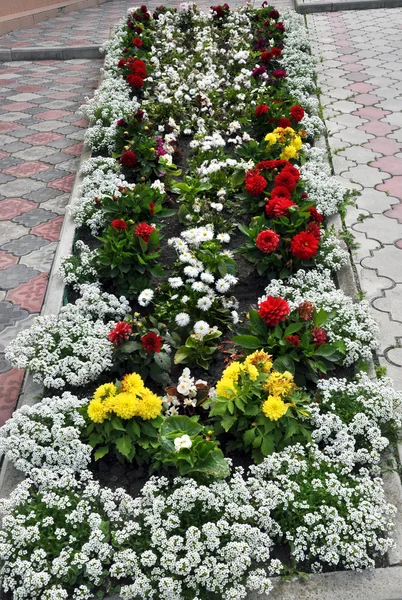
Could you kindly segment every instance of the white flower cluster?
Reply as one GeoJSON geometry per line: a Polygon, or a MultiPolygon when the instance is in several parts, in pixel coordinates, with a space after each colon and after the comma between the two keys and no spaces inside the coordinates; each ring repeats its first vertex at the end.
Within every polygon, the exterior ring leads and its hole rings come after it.
{"type": "Polygon", "coordinates": [[[329,216],[338,212],[339,205],[343,202],[345,194],[345,189],[339,181],[333,176],[331,176],[330,169],[327,162],[325,152],[318,148],[311,148],[307,153],[307,161],[300,167],[301,176],[304,182],[305,189],[308,194],[310,200],[316,207],[319,212],[326,216],[329,216]]]}
{"type": "Polygon", "coordinates": [[[34,468],[63,469],[70,469],[74,471],[86,470],[91,459],[91,448],[80,441],[80,434],[85,422],[78,410],[89,402],[86,398],[80,399],[68,392],[64,392],[60,397],[51,397],[42,399],[39,403],[32,406],[24,406],[13,413],[13,415],[0,430],[0,453],[13,462],[15,467],[29,476],[34,468]]]}
{"type": "Polygon", "coordinates": [[[64,283],[70,285],[74,290],[78,290],[83,283],[94,282],[98,280],[98,274],[95,266],[96,250],[92,251],[85,243],[78,239],[75,245],[76,254],[65,256],[61,258],[58,274],[64,283]]]}
{"type": "Polygon", "coordinates": [[[312,302],[317,310],[322,309],[327,312],[328,317],[323,326],[328,335],[330,342],[344,340],[346,354],[343,362],[344,366],[349,366],[361,360],[369,362],[372,358],[372,351],[378,347],[378,338],[379,328],[374,319],[370,316],[368,302],[355,302],[341,290],[336,288],[328,270],[317,271],[313,270],[307,272],[301,269],[285,283],[281,280],[272,280],[265,290],[266,295],[258,301],[264,300],[268,295],[279,296],[288,301],[292,309],[296,307],[306,300],[312,302]]]}
{"type": "Polygon", "coordinates": [[[123,297],[119,299],[110,294],[102,293],[96,284],[80,286],[81,297],[73,304],[69,304],[61,309],[59,316],[42,316],[36,317],[31,327],[19,333],[6,349],[6,357],[15,368],[26,368],[33,373],[34,381],[43,382],[45,387],[61,389],[67,385],[74,386],[81,386],[97,379],[102,372],[112,368],[112,345],[107,338],[111,326],[103,321],[111,318],[125,316],[129,310],[128,301],[123,297]]]}
{"type": "Polygon", "coordinates": [[[189,407],[197,407],[197,384],[207,385],[206,381],[200,379],[196,380],[191,375],[190,368],[185,368],[178,379],[178,383],[176,388],[178,393],[183,399],[179,398],[175,395],[166,394],[163,398],[163,403],[164,413],[166,416],[170,416],[179,414],[178,410],[180,406],[189,407]]]}

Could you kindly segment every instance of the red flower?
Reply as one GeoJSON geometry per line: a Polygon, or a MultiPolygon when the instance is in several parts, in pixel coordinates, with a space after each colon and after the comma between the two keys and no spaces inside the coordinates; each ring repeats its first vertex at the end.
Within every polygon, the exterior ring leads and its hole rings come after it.
{"type": "Polygon", "coordinates": [[[122,155],[119,160],[120,164],[125,167],[130,168],[134,167],[137,163],[137,157],[135,153],[131,151],[127,151],[122,154],[122,155]]]}
{"type": "Polygon", "coordinates": [[[163,344],[163,338],[154,332],[149,332],[140,338],[142,344],[142,348],[146,350],[149,355],[152,352],[159,353],[163,344]]]}
{"type": "Polygon", "coordinates": [[[256,165],[256,169],[258,170],[262,170],[266,169],[268,170],[281,169],[286,166],[291,164],[288,161],[284,160],[264,160],[266,161],[261,161],[256,165]]]}
{"type": "Polygon", "coordinates": [[[302,120],[304,116],[305,112],[303,108],[299,105],[295,105],[290,108],[290,115],[292,119],[298,122],[302,120]]]}
{"type": "Polygon", "coordinates": [[[291,123],[289,119],[285,118],[280,118],[278,121],[277,126],[284,129],[291,126],[291,123]]]}
{"type": "Polygon", "coordinates": [[[309,301],[304,301],[303,303],[299,305],[298,310],[298,314],[301,319],[305,321],[307,321],[312,320],[314,313],[314,305],[309,301]]]}
{"type": "Polygon", "coordinates": [[[143,60],[132,57],[131,57],[127,60],[131,73],[138,75],[144,78],[147,76],[146,71],[146,65],[144,61],[143,60]]]}
{"type": "Polygon", "coordinates": [[[286,172],[292,175],[296,180],[297,181],[299,181],[300,177],[300,171],[290,163],[288,163],[285,168],[286,172]]]}
{"type": "Polygon", "coordinates": [[[279,12],[275,9],[271,9],[268,14],[269,18],[274,19],[276,20],[279,16],[279,12]]]}
{"type": "Polygon", "coordinates": [[[148,243],[149,239],[150,236],[155,229],[153,226],[148,224],[144,222],[143,222],[141,223],[140,223],[136,226],[134,231],[136,236],[139,237],[144,240],[144,242],[148,243]]]}
{"type": "Polygon", "coordinates": [[[264,64],[268,64],[272,58],[272,53],[269,51],[265,51],[261,54],[260,58],[260,62],[264,64]]]}
{"type": "Polygon", "coordinates": [[[275,24],[275,28],[279,30],[282,33],[286,32],[285,31],[285,27],[283,23],[282,22],[278,22],[275,24]]]}
{"type": "Polygon", "coordinates": [[[323,215],[320,214],[315,207],[312,206],[307,209],[310,214],[310,221],[312,221],[319,224],[323,222],[323,215]]]}
{"type": "Polygon", "coordinates": [[[278,218],[282,216],[288,216],[289,212],[289,208],[296,205],[292,200],[281,196],[277,196],[270,199],[265,208],[266,213],[269,217],[273,219],[278,218]]]}
{"type": "Polygon", "coordinates": [[[118,63],[117,66],[118,68],[122,68],[126,66],[127,62],[127,60],[123,58],[121,58],[118,63]]]}
{"type": "Polygon", "coordinates": [[[144,85],[144,79],[138,75],[130,74],[127,77],[127,81],[133,88],[137,89],[141,89],[144,85]]]}
{"type": "Polygon", "coordinates": [[[326,343],[328,338],[327,334],[322,328],[318,327],[313,327],[312,332],[312,340],[314,344],[318,347],[325,344],[326,343]]]}
{"type": "Polygon", "coordinates": [[[301,340],[298,335],[290,335],[285,337],[285,340],[290,344],[297,348],[298,348],[301,342],[301,340]]]}
{"type": "Polygon", "coordinates": [[[143,42],[141,38],[135,37],[132,41],[133,45],[138,48],[140,48],[143,44],[143,42]]]}
{"type": "Polygon", "coordinates": [[[282,186],[275,186],[271,192],[270,197],[271,199],[277,197],[287,198],[290,199],[291,195],[291,194],[290,190],[286,187],[282,186]]]}
{"type": "Polygon", "coordinates": [[[265,189],[267,185],[267,182],[264,177],[261,176],[258,171],[253,170],[246,173],[245,180],[246,189],[248,193],[254,196],[260,195],[265,189]]]}
{"type": "Polygon", "coordinates": [[[256,241],[256,245],[258,249],[267,254],[272,252],[276,250],[280,242],[280,237],[275,231],[271,230],[264,230],[257,235],[256,241]]]}
{"type": "Polygon", "coordinates": [[[270,52],[271,52],[272,56],[272,57],[279,58],[281,56],[282,52],[282,50],[281,49],[277,47],[273,47],[270,52]]]}
{"type": "Polygon", "coordinates": [[[300,195],[302,199],[308,199],[309,196],[308,195],[306,192],[302,192],[301,195],[300,195]]]}
{"type": "Polygon", "coordinates": [[[284,321],[286,317],[290,312],[290,307],[287,301],[279,297],[268,296],[267,299],[259,304],[259,309],[258,314],[264,321],[267,325],[272,326],[276,326],[280,321],[284,321]]]}
{"type": "Polygon", "coordinates": [[[311,222],[308,226],[306,230],[309,233],[315,236],[317,240],[320,240],[321,235],[321,231],[319,226],[317,223],[313,222],[311,222]]]}
{"type": "Polygon", "coordinates": [[[155,203],[151,201],[149,204],[149,208],[151,216],[152,215],[154,215],[155,211],[155,203]]]}
{"type": "Polygon", "coordinates": [[[132,332],[132,328],[131,324],[130,324],[125,321],[122,321],[117,323],[110,333],[107,335],[108,339],[112,344],[119,345],[122,341],[127,339],[132,332]]]}
{"type": "Polygon", "coordinates": [[[116,219],[111,222],[111,226],[116,229],[124,231],[123,230],[127,229],[128,225],[123,219],[116,219]]]}
{"type": "Polygon", "coordinates": [[[318,252],[319,240],[312,234],[305,231],[295,235],[292,240],[290,245],[291,251],[294,256],[299,259],[311,259],[318,252]]]}
{"type": "Polygon", "coordinates": [[[287,167],[276,176],[274,180],[275,186],[283,186],[287,188],[291,191],[295,188],[297,184],[297,180],[287,167]]]}
{"type": "Polygon", "coordinates": [[[263,103],[256,107],[254,113],[257,117],[259,117],[265,114],[269,111],[269,107],[265,104],[263,103]]]}
{"type": "Polygon", "coordinates": [[[281,79],[286,78],[287,75],[285,70],[283,69],[277,69],[272,72],[272,76],[277,79],[281,79]]]}

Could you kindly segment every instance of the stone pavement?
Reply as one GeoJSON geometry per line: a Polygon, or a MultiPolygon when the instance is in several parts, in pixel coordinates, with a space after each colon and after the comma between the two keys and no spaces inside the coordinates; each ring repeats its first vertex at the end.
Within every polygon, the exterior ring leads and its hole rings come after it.
{"type": "Polygon", "coordinates": [[[314,54],[318,61],[318,82],[322,92],[321,100],[327,125],[335,173],[346,187],[358,190],[361,194],[357,199],[356,208],[348,208],[346,222],[359,246],[354,255],[354,262],[363,292],[370,303],[373,316],[380,325],[380,362],[394,379],[397,388],[402,390],[402,121],[402,8],[316,14],[307,16],[307,23],[314,46],[314,54]]]}
{"type": "Polygon", "coordinates": [[[11,414],[17,401],[24,371],[12,369],[4,357],[4,349],[20,330],[31,325],[34,316],[40,312],[46,289],[48,276],[59,237],[63,216],[75,176],[82,147],[82,140],[87,123],[75,113],[86,97],[93,94],[99,78],[100,60],[72,60],[61,63],[56,61],[0,63],[0,426],[11,414]]]}

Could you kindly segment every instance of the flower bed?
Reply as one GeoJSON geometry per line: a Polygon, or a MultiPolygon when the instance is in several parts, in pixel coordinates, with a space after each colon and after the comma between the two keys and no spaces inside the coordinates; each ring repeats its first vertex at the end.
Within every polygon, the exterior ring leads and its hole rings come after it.
{"type": "Polygon", "coordinates": [[[402,421],[402,398],[386,377],[372,382],[363,370],[376,346],[376,328],[365,303],[355,303],[336,287],[332,277],[348,257],[325,221],[345,200],[343,190],[325,167],[324,155],[312,145],[322,129],[315,92],[314,65],[303,25],[295,15],[280,16],[273,7],[231,9],[226,4],[201,14],[193,4],[182,4],[179,10],[158,7],[152,17],[145,6],[131,10],[106,45],[105,74],[100,88],[82,110],[91,123],[86,138],[94,156],[83,165],[84,184],[72,211],[81,240],[59,270],[72,298],[58,316],[40,317],[8,347],[7,356],[15,366],[29,369],[49,393],[36,406],[19,409],[0,431],[0,450],[28,477],[1,506],[4,515],[0,549],[2,585],[16,599],[96,599],[118,589],[123,599],[242,599],[250,592],[270,593],[273,577],[302,571],[372,568],[389,550],[395,509],[386,501],[380,476],[380,458],[402,421]],[[137,495],[128,493],[129,484],[141,474],[145,483],[137,495]],[[113,475],[124,471],[124,481],[113,475]]]}

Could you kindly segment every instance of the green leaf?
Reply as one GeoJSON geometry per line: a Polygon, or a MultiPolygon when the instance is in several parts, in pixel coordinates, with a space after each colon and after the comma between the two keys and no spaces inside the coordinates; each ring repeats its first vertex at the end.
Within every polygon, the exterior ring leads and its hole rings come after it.
{"type": "Polygon", "coordinates": [[[141,344],[137,342],[131,341],[127,341],[129,342],[125,342],[119,346],[119,351],[125,353],[131,353],[136,351],[140,349],[141,348],[141,344]]]}
{"type": "Polygon", "coordinates": [[[285,355],[278,357],[273,363],[273,369],[274,369],[281,372],[288,371],[293,375],[294,375],[295,371],[295,364],[293,360],[290,356],[285,354],[285,355]]]}
{"type": "Polygon", "coordinates": [[[250,335],[238,335],[240,336],[236,336],[231,340],[236,344],[238,344],[244,348],[249,349],[259,349],[263,346],[262,345],[260,341],[256,336],[250,335]]]}
{"type": "Polygon", "coordinates": [[[185,347],[187,346],[181,346],[176,352],[174,358],[174,364],[181,364],[181,363],[186,361],[191,352],[191,349],[187,348],[185,347]]]}
{"type": "Polygon", "coordinates": [[[198,435],[202,430],[202,426],[194,419],[186,416],[177,415],[165,418],[163,422],[160,429],[160,433],[161,437],[175,437],[179,434],[188,434],[190,437],[198,435]]]}
{"type": "Polygon", "coordinates": [[[113,416],[110,421],[112,425],[113,429],[120,431],[124,431],[125,432],[126,430],[122,423],[121,419],[115,416],[113,416]]]}
{"type": "Polygon", "coordinates": [[[323,309],[318,310],[320,311],[315,312],[313,320],[314,322],[314,326],[317,327],[318,327],[324,323],[327,318],[327,314],[325,310],[323,309]]]}
{"type": "Polygon", "coordinates": [[[314,355],[319,356],[325,357],[329,357],[331,356],[339,350],[333,345],[329,344],[326,344],[319,347],[314,351],[314,355]]]}
{"type": "Polygon", "coordinates": [[[255,433],[256,430],[255,427],[244,432],[243,436],[243,440],[246,446],[248,446],[252,444],[254,440],[256,434],[255,433]]]}
{"type": "Polygon", "coordinates": [[[124,435],[122,436],[116,440],[116,447],[119,452],[124,456],[128,458],[129,455],[132,449],[132,441],[129,435],[124,435]]]}
{"type": "Polygon", "coordinates": [[[221,425],[227,433],[230,429],[236,421],[237,417],[234,415],[225,415],[220,422],[221,425]]]}
{"type": "Polygon", "coordinates": [[[230,183],[232,188],[236,188],[241,187],[244,181],[244,171],[237,171],[231,176],[230,181],[230,183]]]}
{"type": "Polygon", "coordinates": [[[263,339],[267,338],[268,332],[267,326],[260,316],[259,315],[257,311],[253,309],[250,309],[249,314],[250,321],[257,334],[263,338],[263,339]]]}
{"type": "Polygon", "coordinates": [[[297,332],[303,327],[304,323],[302,322],[298,322],[296,323],[292,323],[287,326],[284,332],[283,337],[286,337],[291,335],[297,332]]]}
{"type": "Polygon", "coordinates": [[[159,353],[155,353],[154,358],[155,362],[159,367],[165,371],[169,371],[171,367],[171,360],[170,356],[166,353],[165,352],[161,352],[159,353]]]}
{"type": "Polygon", "coordinates": [[[97,449],[94,454],[95,461],[99,460],[109,452],[109,446],[104,446],[97,449]]]}
{"type": "Polygon", "coordinates": [[[263,439],[261,446],[261,451],[264,456],[267,456],[273,453],[275,449],[274,440],[272,436],[268,435],[265,435],[263,439]]]}

